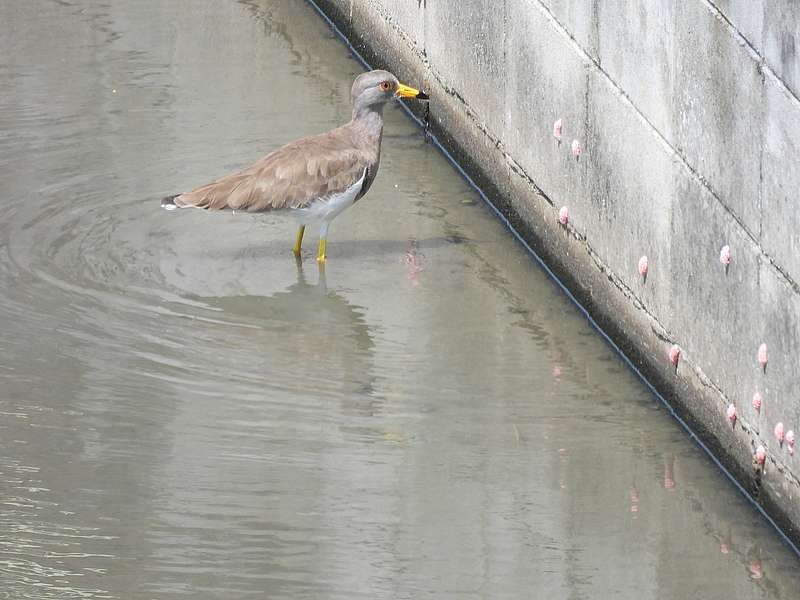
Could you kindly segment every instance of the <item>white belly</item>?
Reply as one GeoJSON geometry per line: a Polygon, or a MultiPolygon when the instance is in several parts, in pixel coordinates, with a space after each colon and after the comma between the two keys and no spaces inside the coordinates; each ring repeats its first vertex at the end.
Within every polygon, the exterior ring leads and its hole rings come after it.
{"type": "Polygon", "coordinates": [[[313,201],[309,206],[293,210],[292,213],[300,223],[305,224],[320,222],[330,222],[340,213],[353,204],[358,194],[362,189],[366,174],[366,168],[364,173],[360,179],[345,191],[325,198],[320,198],[313,201]]]}

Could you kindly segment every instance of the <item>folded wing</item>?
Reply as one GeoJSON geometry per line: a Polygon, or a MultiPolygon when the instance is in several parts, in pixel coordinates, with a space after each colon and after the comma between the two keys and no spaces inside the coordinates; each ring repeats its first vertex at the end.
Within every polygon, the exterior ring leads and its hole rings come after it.
{"type": "Polygon", "coordinates": [[[370,156],[355,144],[347,128],[339,128],[324,134],[305,138],[289,144],[269,154],[244,170],[227,176],[174,198],[174,203],[180,207],[195,207],[210,210],[230,209],[254,212],[306,207],[314,200],[345,191],[362,177],[370,162],[370,156]]]}

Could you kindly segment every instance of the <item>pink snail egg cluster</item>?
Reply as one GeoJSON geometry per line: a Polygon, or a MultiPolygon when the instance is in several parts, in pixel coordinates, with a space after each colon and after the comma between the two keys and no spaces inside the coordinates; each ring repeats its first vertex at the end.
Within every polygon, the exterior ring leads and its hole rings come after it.
{"type": "Polygon", "coordinates": [[[639,274],[643,277],[647,276],[649,265],[647,256],[642,256],[639,261],[638,268],[639,274]]]}
{"type": "Polygon", "coordinates": [[[724,245],[721,250],[719,259],[722,264],[726,266],[730,265],[731,259],[731,251],[729,245],[724,245]]]}
{"type": "Polygon", "coordinates": [[[559,119],[554,122],[553,129],[553,136],[555,139],[560,141],[562,137],[562,125],[563,127],[562,119],[559,119]]]}
{"type": "Polygon", "coordinates": [[[778,422],[775,426],[773,431],[776,439],[781,445],[784,440],[784,426],[782,422],[778,422]]]}
{"type": "Polygon", "coordinates": [[[669,354],[669,360],[673,365],[677,366],[680,358],[681,351],[680,347],[675,343],[670,349],[669,354]]]}

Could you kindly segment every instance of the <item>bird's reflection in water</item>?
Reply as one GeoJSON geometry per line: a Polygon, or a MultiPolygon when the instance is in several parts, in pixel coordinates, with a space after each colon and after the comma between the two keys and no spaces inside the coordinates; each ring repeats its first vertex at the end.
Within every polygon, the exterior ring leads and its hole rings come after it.
{"type": "Polygon", "coordinates": [[[305,394],[339,399],[343,415],[372,416],[381,411],[382,401],[377,393],[374,363],[375,344],[362,307],[353,304],[341,293],[330,288],[325,266],[316,266],[318,276],[315,281],[309,281],[302,260],[296,260],[296,282],[270,296],[247,295],[193,298],[223,317],[223,321],[245,326],[226,330],[224,343],[228,348],[237,371],[246,367],[248,372],[266,380],[270,388],[284,390],[289,394],[305,394]]]}

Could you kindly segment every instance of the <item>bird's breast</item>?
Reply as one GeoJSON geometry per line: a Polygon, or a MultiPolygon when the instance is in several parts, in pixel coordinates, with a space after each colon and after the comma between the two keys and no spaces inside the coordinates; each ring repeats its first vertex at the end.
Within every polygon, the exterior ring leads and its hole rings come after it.
{"type": "Polygon", "coordinates": [[[316,198],[307,205],[301,208],[296,209],[292,212],[298,220],[303,223],[323,221],[330,221],[356,201],[365,184],[368,169],[365,169],[364,173],[360,179],[343,192],[335,193],[325,197],[316,198]]]}

